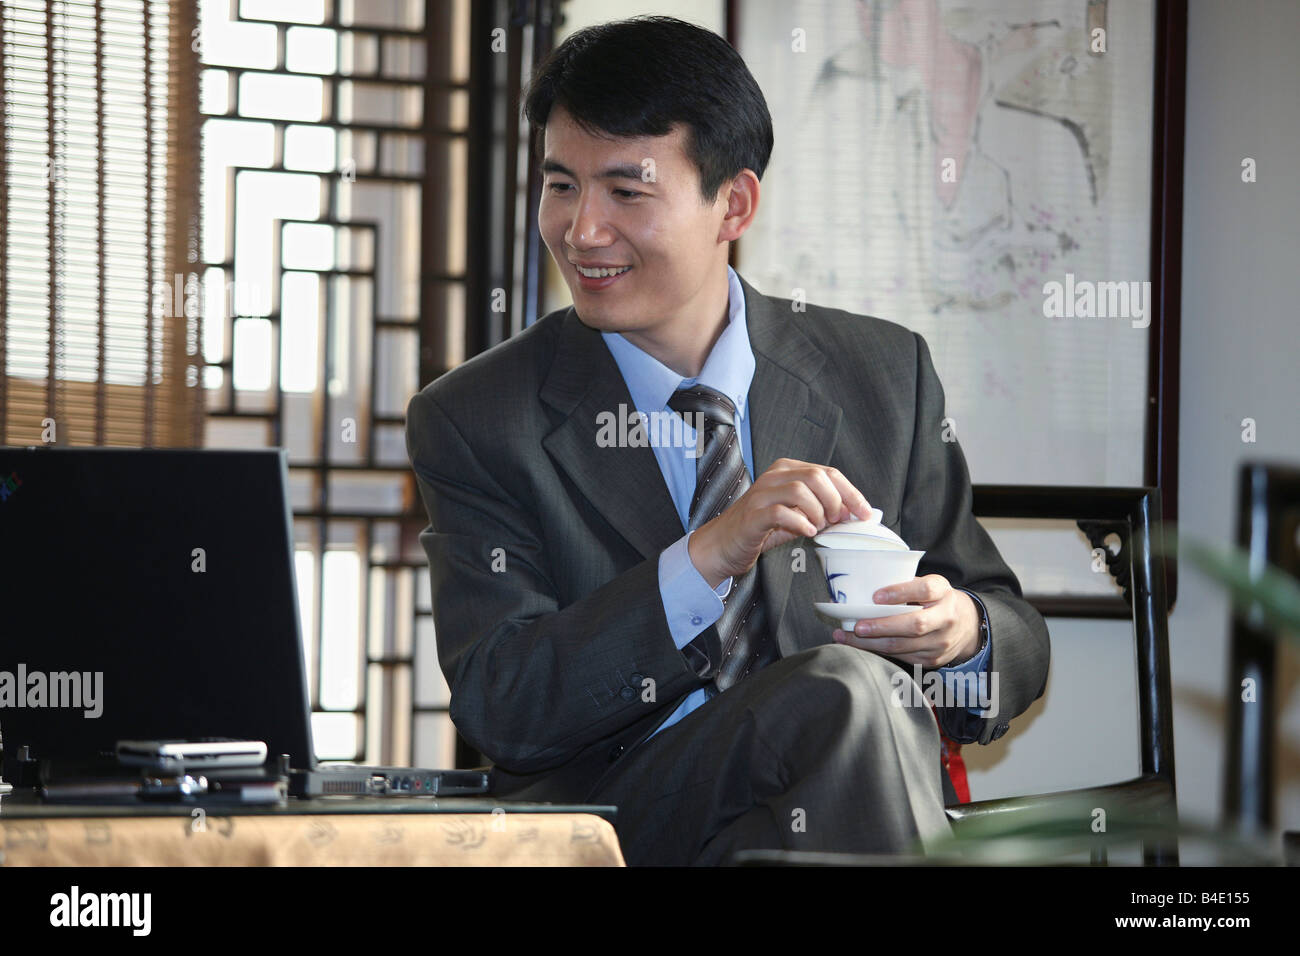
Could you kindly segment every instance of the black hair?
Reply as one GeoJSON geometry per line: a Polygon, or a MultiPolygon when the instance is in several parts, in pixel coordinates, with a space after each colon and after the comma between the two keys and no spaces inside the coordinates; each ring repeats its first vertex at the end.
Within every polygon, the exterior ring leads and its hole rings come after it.
{"type": "Polygon", "coordinates": [[[773,147],[772,122],[763,93],[739,54],[718,34],[671,17],[643,16],[589,27],[571,35],[537,68],[525,94],[524,115],[539,130],[538,144],[553,106],[560,105],[580,127],[594,134],[619,137],[668,135],[676,123],[685,124],[684,150],[699,172],[701,198],[706,204],[714,201],[723,183],[748,167],[761,179],[773,147]]]}

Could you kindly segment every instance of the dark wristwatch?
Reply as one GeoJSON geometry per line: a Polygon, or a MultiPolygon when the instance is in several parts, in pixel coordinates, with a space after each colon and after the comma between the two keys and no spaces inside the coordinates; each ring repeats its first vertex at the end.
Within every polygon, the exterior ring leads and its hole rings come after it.
{"type": "MultiPolygon", "coordinates": [[[[980,655],[988,645],[990,636],[990,628],[986,609],[981,599],[972,592],[963,589],[959,589],[966,593],[974,600],[980,615],[979,631],[980,635],[980,645],[976,652],[964,661],[956,663],[963,664],[967,663],[980,655]]],[[[957,666],[953,662],[946,666],[957,666]]]]}

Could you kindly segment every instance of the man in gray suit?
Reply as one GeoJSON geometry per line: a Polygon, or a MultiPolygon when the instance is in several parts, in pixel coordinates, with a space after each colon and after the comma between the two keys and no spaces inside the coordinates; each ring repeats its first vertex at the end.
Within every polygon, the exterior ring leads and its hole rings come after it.
{"type": "Polygon", "coordinates": [[[996,740],[1044,689],[1049,660],[1048,631],[971,512],[970,480],[961,449],[943,436],[944,396],[923,338],[888,321],[761,295],[727,265],[729,249],[759,209],[759,181],[772,147],[771,122],[761,93],[740,57],[715,34],[669,18],[640,18],[581,31],[565,42],[538,70],[527,95],[527,116],[543,131],[545,181],[538,225],[575,301],[426,386],[408,405],[407,446],[431,523],[420,537],[429,558],[440,663],[451,689],[450,714],[460,733],[493,761],[493,794],[508,798],[615,804],[621,843],[629,864],[714,864],[747,847],[896,853],[949,832],[942,804],[955,798],[940,759],[939,728],[959,743],[996,740]],[[873,596],[877,604],[917,604],[912,612],[860,623],[847,635],[813,609],[828,593],[810,538],[874,507],[911,548],[926,551],[914,580],[873,596]],[[981,687],[980,697],[919,693],[933,673],[950,688],[981,687]]]}

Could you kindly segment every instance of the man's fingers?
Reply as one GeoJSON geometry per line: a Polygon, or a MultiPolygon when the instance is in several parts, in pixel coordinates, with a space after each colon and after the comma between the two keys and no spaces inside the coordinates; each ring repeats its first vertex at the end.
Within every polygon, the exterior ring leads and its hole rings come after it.
{"type": "Polygon", "coordinates": [[[873,593],[873,603],[880,604],[932,603],[941,600],[950,586],[942,575],[933,574],[915,578],[909,581],[887,586],[873,593]]]}
{"type": "Polygon", "coordinates": [[[801,483],[818,502],[821,514],[815,518],[816,509],[804,508],[802,502],[797,503],[782,491],[786,503],[801,507],[819,528],[835,524],[855,516],[864,519],[869,518],[871,507],[865,496],[852,485],[839,470],[833,467],[789,459],[777,459],[759,480],[771,474],[775,487],[788,486],[801,483]]]}
{"type": "Polygon", "coordinates": [[[851,484],[848,480],[837,468],[827,467],[824,472],[836,489],[843,505],[850,510],[851,516],[856,515],[860,520],[865,520],[870,516],[871,506],[863,494],[851,484]]]}
{"type": "Polygon", "coordinates": [[[820,529],[829,519],[823,502],[804,481],[792,480],[779,487],[782,503],[801,512],[815,529],[820,529]]]}
{"type": "Polygon", "coordinates": [[[833,637],[836,642],[892,658],[925,664],[946,648],[941,641],[902,637],[863,637],[837,628],[833,633],[833,637]]]}
{"type": "Polygon", "coordinates": [[[787,531],[795,537],[813,536],[817,533],[815,526],[803,512],[797,509],[778,502],[771,505],[767,508],[769,527],[787,531]]]}
{"type": "Polygon", "coordinates": [[[937,629],[939,625],[939,618],[937,613],[927,608],[919,608],[914,612],[873,619],[858,620],[853,632],[859,637],[896,638],[914,643],[917,638],[922,637],[937,629]]]}
{"type": "Polygon", "coordinates": [[[824,508],[826,525],[833,525],[851,518],[860,511],[863,519],[869,516],[871,509],[866,499],[843,475],[838,469],[827,466],[814,465],[809,467],[805,481],[817,495],[824,508]]]}
{"type": "Polygon", "coordinates": [[[804,470],[803,483],[818,500],[823,516],[821,522],[815,522],[821,528],[838,523],[841,519],[844,504],[837,486],[828,474],[828,469],[823,466],[810,466],[804,470]]]}

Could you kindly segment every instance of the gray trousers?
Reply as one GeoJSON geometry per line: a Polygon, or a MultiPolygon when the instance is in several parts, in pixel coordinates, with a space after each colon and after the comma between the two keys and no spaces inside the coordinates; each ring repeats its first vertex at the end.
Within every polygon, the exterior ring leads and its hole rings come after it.
{"type": "Polygon", "coordinates": [[[903,668],[871,652],[831,643],[768,664],[624,755],[584,802],[618,806],[616,829],[628,865],[724,865],[738,849],[768,849],[872,853],[903,852],[951,832],[943,807],[939,733],[933,713],[925,706],[896,706],[891,678],[903,668]]]}

